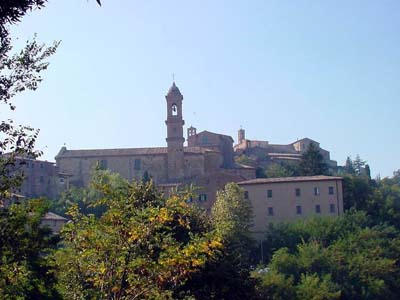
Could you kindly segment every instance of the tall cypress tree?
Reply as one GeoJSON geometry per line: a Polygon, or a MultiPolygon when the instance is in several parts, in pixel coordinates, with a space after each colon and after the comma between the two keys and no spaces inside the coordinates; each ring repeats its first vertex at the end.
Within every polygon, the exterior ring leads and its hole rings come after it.
{"type": "Polygon", "coordinates": [[[324,159],[319,150],[314,143],[310,143],[306,151],[302,156],[299,167],[301,175],[305,176],[322,175],[328,175],[328,167],[324,160],[324,159]]]}

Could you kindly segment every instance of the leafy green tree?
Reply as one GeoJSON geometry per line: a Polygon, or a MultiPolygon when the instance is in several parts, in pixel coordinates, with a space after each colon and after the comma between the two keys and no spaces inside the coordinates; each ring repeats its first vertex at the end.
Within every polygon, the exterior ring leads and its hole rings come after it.
{"type": "MultiPolygon", "coordinates": [[[[36,90],[42,79],[40,75],[48,66],[46,59],[55,53],[59,43],[55,43],[50,47],[40,46],[34,38],[33,41],[28,41],[24,49],[18,54],[11,54],[12,48],[8,40],[0,40],[0,105],[7,106],[11,111],[15,110],[15,106],[12,102],[12,98],[19,93],[25,90],[36,90]]],[[[9,119],[0,121],[0,197],[5,195],[6,192],[20,185],[23,178],[20,165],[16,161],[16,156],[23,156],[36,157],[41,153],[34,151],[34,144],[39,132],[28,126],[16,125],[13,120],[9,119]]]]}
{"type": "Polygon", "coordinates": [[[255,161],[248,156],[244,154],[241,155],[236,157],[235,158],[235,162],[241,164],[252,166],[255,164],[255,161]]]}
{"type": "Polygon", "coordinates": [[[41,200],[32,200],[27,203],[18,205],[12,205],[8,209],[0,208],[0,299],[58,299],[59,296],[56,290],[56,282],[51,263],[48,258],[48,254],[52,252],[56,247],[58,240],[57,236],[52,236],[49,228],[44,228],[40,225],[41,219],[48,210],[48,206],[41,200]]]}
{"type": "Polygon", "coordinates": [[[323,175],[328,175],[328,167],[325,162],[323,157],[314,143],[310,143],[307,149],[303,154],[299,165],[299,169],[300,175],[304,176],[323,175]]]}
{"type": "Polygon", "coordinates": [[[299,244],[313,240],[317,241],[325,247],[330,245],[333,242],[348,232],[360,230],[361,228],[374,225],[373,223],[364,211],[349,210],[341,218],[331,217],[318,217],[301,220],[295,222],[271,224],[268,229],[264,237],[263,248],[264,252],[263,255],[267,262],[271,259],[274,252],[281,248],[286,248],[291,252],[295,252],[299,244]]]}
{"type": "Polygon", "coordinates": [[[336,284],[331,281],[331,276],[326,275],[321,278],[315,273],[313,274],[302,274],[300,282],[297,288],[297,299],[324,300],[329,300],[340,299],[341,292],[336,284]]]}
{"type": "Polygon", "coordinates": [[[353,164],[355,175],[360,176],[365,174],[364,168],[365,170],[366,161],[362,160],[358,154],[357,153],[355,160],[354,158],[353,164]]]}
{"type": "Polygon", "coordinates": [[[217,256],[207,262],[202,272],[197,273],[188,281],[186,286],[190,288],[193,292],[194,299],[245,299],[254,297],[254,281],[249,277],[251,264],[250,255],[254,244],[251,235],[250,230],[252,219],[252,212],[250,203],[244,199],[244,191],[236,184],[230,183],[225,186],[224,190],[218,192],[216,201],[213,206],[211,216],[212,226],[221,240],[223,248],[217,256]]]}
{"type": "MultiPolygon", "coordinates": [[[[363,228],[355,232],[348,232],[325,247],[321,242],[312,239],[308,242],[301,242],[295,251],[290,252],[288,248],[281,248],[275,252],[268,267],[270,271],[264,274],[259,289],[263,289],[261,285],[269,283],[268,277],[282,275],[293,280],[293,286],[299,299],[306,299],[314,297],[318,299],[336,299],[340,296],[345,299],[396,299],[399,281],[398,276],[400,270],[396,263],[399,256],[398,250],[400,239],[397,231],[389,227],[363,228]]],[[[264,287],[268,290],[272,288],[268,286],[264,287]]]]}
{"type": "Polygon", "coordinates": [[[344,175],[343,178],[343,201],[344,209],[347,210],[351,208],[354,208],[358,210],[363,210],[368,211],[369,201],[370,197],[372,196],[374,187],[371,184],[368,178],[363,176],[354,176],[344,175]]]}
{"type": "Polygon", "coordinates": [[[271,164],[267,169],[265,173],[267,178],[286,177],[296,176],[297,174],[296,169],[297,167],[295,166],[283,164],[271,164]]]}
{"type": "Polygon", "coordinates": [[[252,276],[258,281],[256,287],[256,291],[257,299],[270,300],[279,300],[296,299],[296,289],[293,284],[293,276],[287,276],[284,274],[271,269],[267,268],[257,270],[252,276]]]}
{"type": "Polygon", "coordinates": [[[133,183],[118,189],[112,187],[110,183],[99,178],[94,184],[102,195],[95,204],[107,206],[107,210],[100,218],[90,215],[81,214],[75,204],[71,210],[72,223],[66,225],[63,234],[63,247],[55,254],[55,261],[57,266],[60,290],[66,299],[90,298],[103,299],[174,299],[190,296],[192,291],[180,288],[194,275],[202,270],[206,263],[217,255],[222,248],[221,239],[212,231],[208,222],[196,207],[188,205],[185,201],[189,195],[181,196],[174,195],[167,199],[162,198],[156,191],[151,183],[133,183]]]}
{"type": "Polygon", "coordinates": [[[118,174],[107,170],[102,170],[96,167],[92,172],[91,177],[91,181],[88,187],[81,188],[72,186],[60,195],[59,199],[51,201],[51,210],[61,215],[66,216],[66,212],[74,205],[77,205],[81,213],[86,215],[93,214],[97,217],[99,217],[105,212],[106,208],[104,205],[96,205],[97,201],[104,196],[95,183],[100,181],[103,184],[108,184],[111,189],[118,190],[126,189],[129,185],[128,181],[118,174]]]}

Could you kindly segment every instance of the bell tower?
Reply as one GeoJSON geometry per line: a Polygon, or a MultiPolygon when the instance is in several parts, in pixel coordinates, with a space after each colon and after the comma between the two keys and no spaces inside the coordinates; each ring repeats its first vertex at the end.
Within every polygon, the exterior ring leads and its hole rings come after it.
{"type": "Polygon", "coordinates": [[[167,120],[165,121],[167,128],[167,135],[166,142],[167,140],[168,170],[168,181],[176,181],[184,177],[184,152],[183,145],[185,140],[183,136],[183,129],[184,121],[182,117],[182,103],[183,97],[174,81],[165,97],[167,104],[167,120]]]}

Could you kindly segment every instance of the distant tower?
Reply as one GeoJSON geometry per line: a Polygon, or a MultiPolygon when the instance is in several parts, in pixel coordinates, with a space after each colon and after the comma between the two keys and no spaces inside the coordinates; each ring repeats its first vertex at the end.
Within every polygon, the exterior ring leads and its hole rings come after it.
{"type": "Polygon", "coordinates": [[[189,140],[189,137],[194,136],[195,136],[197,132],[196,133],[196,128],[192,126],[188,128],[187,131],[187,136],[189,140]]]}
{"type": "Polygon", "coordinates": [[[167,126],[167,138],[166,138],[168,150],[167,149],[168,157],[168,181],[175,181],[184,178],[184,154],[183,145],[185,140],[183,136],[183,129],[184,121],[182,118],[182,103],[183,97],[174,81],[165,97],[167,102],[167,119],[165,122],[167,126]]]}
{"type": "Polygon", "coordinates": [[[187,129],[187,143],[188,147],[191,147],[195,145],[196,143],[196,133],[197,135],[196,128],[192,126],[187,129]]]}
{"type": "Polygon", "coordinates": [[[241,144],[245,139],[245,130],[241,128],[238,131],[238,144],[241,144]]]}

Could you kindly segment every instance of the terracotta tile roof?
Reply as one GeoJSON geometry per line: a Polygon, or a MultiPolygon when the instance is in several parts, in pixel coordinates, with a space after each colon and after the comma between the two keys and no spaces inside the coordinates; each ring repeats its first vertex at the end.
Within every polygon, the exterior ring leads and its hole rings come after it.
{"type": "MultiPolygon", "coordinates": [[[[67,150],[61,151],[55,158],[85,157],[108,156],[123,156],[146,155],[160,155],[167,154],[167,147],[151,147],[149,148],[131,148],[109,149],[101,149],[79,150],[67,150]]],[[[199,147],[184,147],[184,153],[193,154],[200,154],[208,152],[219,152],[210,149],[199,147]]]]}
{"type": "Polygon", "coordinates": [[[207,133],[223,137],[230,139],[233,143],[234,142],[233,138],[231,136],[223,134],[211,132],[212,131],[203,130],[205,131],[202,131],[196,134],[197,135],[198,135],[202,134],[207,133]]]}
{"type": "Polygon", "coordinates": [[[45,220],[54,220],[67,221],[69,220],[65,218],[54,213],[50,212],[46,213],[42,219],[45,220]]]}
{"type": "Polygon", "coordinates": [[[256,169],[255,167],[249,166],[244,164],[236,163],[235,162],[234,169],[256,169]]]}
{"type": "Polygon", "coordinates": [[[285,156],[292,157],[300,157],[298,158],[302,157],[302,154],[294,153],[268,153],[268,156],[277,157],[287,157],[285,156]]]}
{"type": "Polygon", "coordinates": [[[276,183],[297,182],[318,181],[338,180],[342,180],[343,178],[342,177],[330,176],[318,175],[320,176],[306,176],[292,177],[270,178],[258,178],[240,182],[237,184],[242,185],[259,184],[272,183],[276,183]]]}

